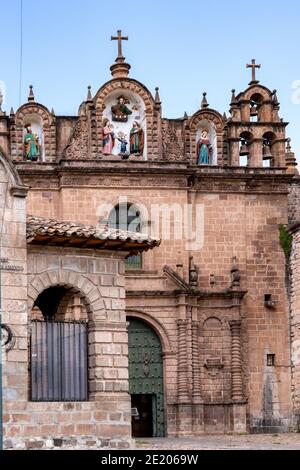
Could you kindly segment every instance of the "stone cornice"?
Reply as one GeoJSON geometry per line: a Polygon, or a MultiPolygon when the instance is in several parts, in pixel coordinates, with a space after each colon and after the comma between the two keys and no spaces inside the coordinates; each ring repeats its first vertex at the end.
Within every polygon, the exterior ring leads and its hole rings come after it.
{"type": "Polygon", "coordinates": [[[295,176],[285,173],[283,169],[275,168],[268,169],[258,168],[214,167],[199,167],[167,162],[142,162],[132,165],[121,162],[114,163],[107,161],[89,161],[87,162],[72,162],[65,165],[35,164],[20,163],[15,166],[24,183],[33,189],[44,190],[59,189],[65,187],[138,187],[152,187],[189,189],[204,193],[254,193],[267,194],[271,193],[288,194],[288,185],[295,181],[295,176]]]}
{"type": "Polygon", "coordinates": [[[29,187],[23,186],[13,186],[10,191],[12,196],[15,197],[22,198],[26,198],[28,194],[29,191],[29,187]]]}
{"type": "Polygon", "coordinates": [[[294,176],[286,173],[284,168],[262,168],[215,166],[202,166],[192,165],[187,162],[177,163],[173,163],[169,161],[144,161],[127,163],[117,160],[78,160],[74,161],[63,161],[63,164],[15,162],[15,166],[19,174],[40,175],[42,176],[48,173],[59,175],[66,173],[83,174],[121,173],[123,175],[126,168],[126,174],[148,174],[161,172],[162,174],[167,173],[170,177],[174,174],[180,174],[186,176],[191,176],[191,175],[204,177],[209,176],[217,177],[218,176],[236,178],[262,177],[267,178],[274,176],[279,176],[292,179],[294,176]]]}
{"type": "Polygon", "coordinates": [[[126,297],[139,297],[143,296],[148,297],[176,297],[184,295],[185,296],[196,297],[204,299],[207,298],[213,299],[216,298],[225,298],[242,300],[247,293],[247,291],[242,290],[236,291],[229,289],[222,291],[204,291],[197,289],[190,289],[189,291],[176,289],[172,291],[168,290],[164,291],[155,290],[155,291],[148,290],[138,291],[130,290],[126,290],[126,297]]]}
{"type": "MultiPolygon", "coordinates": [[[[273,127],[271,126],[278,127],[287,127],[289,124],[289,122],[280,121],[278,122],[265,122],[261,121],[257,122],[241,121],[238,121],[228,120],[228,125],[233,126],[237,126],[239,127],[244,126],[265,127],[263,126],[273,127]]],[[[248,102],[247,99],[246,102],[248,102]]]]}

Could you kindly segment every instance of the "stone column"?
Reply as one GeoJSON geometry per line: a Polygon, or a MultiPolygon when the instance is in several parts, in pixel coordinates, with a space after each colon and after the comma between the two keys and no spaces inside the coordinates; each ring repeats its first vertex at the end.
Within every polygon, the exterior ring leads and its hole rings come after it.
{"type": "Polygon", "coordinates": [[[192,321],[192,367],[193,371],[192,390],[192,431],[194,436],[200,435],[204,433],[204,406],[202,401],[202,397],[200,367],[199,335],[199,327],[200,325],[198,321],[192,321]]]}
{"type": "Polygon", "coordinates": [[[242,370],[241,347],[240,331],[241,331],[241,321],[234,321],[230,322],[232,342],[231,350],[232,360],[232,401],[242,401],[244,397],[243,396],[243,387],[242,370]]]}
{"type": "Polygon", "coordinates": [[[178,393],[177,418],[177,436],[182,437],[191,436],[193,432],[192,427],[193,416],[192,415],[192,406],[188,391],[188,377],[187,344],[187,332],[188,320],[182,319],[177,321],[178,327],[178,393]]]}
{"type": "Polygon", "coordinates": [[[286,162],[285,158],[286,154],[285,143],[285,138],[281,139],[277,139],[273,144],[271,148],[271,150],[274,160],[274,166],[277,167],[285,168],[286,166],[286,162]]]}
{"type": "Polygon", "coordinates": [[[240,165],[240,139],[238,138],[231,138],[230,141],[230,150],[229,148],[230,155],[229,160],[230,158],[230,166],[235,167],[241,166],[240,165]]]}
{"type": "Polygon", "coordinates": [[[230,323],[232,340],[232,398],[233,404],[232,404],[231,427],[231,431],[235,433],[243,433],[247,432],[247,416],[246,403],[244,399],[243,392],[242,364],[241,355],[241,340],[240,336],[241,330],[241,321],[232,321],[230,323]]]}
{"type": "Polygon", "coordinates": [[[192,152],[191,137],[190,127],[186,124],[184,130],[185,149],[185,153],[190,161],[192,161],[192,157],[191,154],[192,152]]]}
{"type": "Polygon", "coordinates": [[[250,147],[249,166],[250,167],[263,167],[263,140],[259,138],[254,138],[250,147]]]}
{"type": "Polygon", "coordinates": [[[193,389],[192,393],[193,403],[196,404],[201,403],[201,385],[200,368],[199,345],[199,322],[193,321],[192,324],[192,355],[193,377],[193,389]]]}
{"type": "Polygon", "coordinates": [[[187,324],[187,320],[178,320],[177,325],[178,323],[178,403],[183,404],[188,403],[189,399],[187,391],[187,359],[186,340],[187,324]]]}

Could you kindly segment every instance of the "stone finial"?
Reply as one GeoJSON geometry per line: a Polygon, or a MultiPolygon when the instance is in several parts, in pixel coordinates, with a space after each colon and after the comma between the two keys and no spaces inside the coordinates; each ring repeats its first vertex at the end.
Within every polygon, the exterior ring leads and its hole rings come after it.
{"type": "Polygon", "coordinates": [[[296,154],[292,151],[291,140],[290,138],[287,139],[286,154],[286,159],[287,173],[292,174],[299,174],[297,167],[297,161],[295,155],[296,154]]]}
{"type": "Polygon", "coordinates": [[[89,84],[88,89],[87,98],[87,102],[92,102],[93,100],[91,91],[91,87],[89,84]]]}
{"type": "Polygon", "coordinates": [[[236,103],[236,96],[235,94],[236,90],[234,89],[232,89],[231,105],[235,105],[236,103]]]}
{"type": "Polygon", "coordinates": [[[131,67],[130,65],[124,62],[122,63],[116,63],[112,65],[110,69],[112,74],[113,78],[120,78],[124,77],[124,78],[128,76],[130,71],[131,67]]]}
{"type": "Polygon", "coordinates": [[[209,105],[206,97],[207,95],[207,94],[205,91],[203,94],[203,98],[201,104],[201,109],[205,109],[209,107],[209,105]]]}
{"type": "Polygon", "coordinates": [[[278,100],[277,94],[277,90],[273,90],[272,96],[274,97],[272,98],[274,106],[279,107],[280,105],[279,101],[278,100]]]}
{"type": "Polygon", "coordinates": [[[160,106],[161,105],[161,101],[159,91],[159,87],[156,87],[155,90],[156,91],[155,96],[155,104],[160,106]]]}
{"type": "Polygon", "coordinates": [[[227,116],[225,111],[223,114],[223,121],[226,122],[227,120],[227,116]]]}
{"type": "Polygon", "coordinates": [[[51,114],[54,116],[55,116],[55,112],[53,107],[51,110],[51,114]]]}
{"type": "Polygon", "coordinates": [[[189,118],[187,112],[185,112],[184,115],[184,120],[188,120],[189,118]]]}
{"type": "Polygon", "coordinates": [[[233,288],[240,287],[240,283],[241,279],[240,273],[237,262],[237,257],[234,257],[232,261],[231,276],[231,288],[233,288]]]}
{"type": "Polygon", "coordinates": [[[11,107],[10,114],[11,119],[13,116],[14,118],[15,113],[13,107],[11,107]]]}
{"type": "Polygon", "coordinates": [[[30,85],[29,88],[28,102],[34,101],[35,99],[33,89],[33,85],[30,85]]]}
{"type": "Polygon", "coordinates": [[[189,259],[189,283],[190,287],[195,288],[199,287],[198,286],[199,275],[199,271],[198,267],[194,264],[194,259],[195,258],[191,257],[189,259]]]}

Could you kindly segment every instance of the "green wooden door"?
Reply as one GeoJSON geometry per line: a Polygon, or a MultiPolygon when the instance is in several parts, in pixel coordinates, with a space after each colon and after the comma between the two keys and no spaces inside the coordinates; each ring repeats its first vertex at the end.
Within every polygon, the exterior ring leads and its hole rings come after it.
{"type": "Polygon", "coordinates": [[[140,396],[151,397],[152,403],[152,421],[153,437],[164,437],[164,397],[163,374],[162,345],[159,338],[153,329],[145,323],[137,319],[129,318],[129,327],[128,331],[129,335],[129,393],[133,396],[142,395],[140,396]]]}

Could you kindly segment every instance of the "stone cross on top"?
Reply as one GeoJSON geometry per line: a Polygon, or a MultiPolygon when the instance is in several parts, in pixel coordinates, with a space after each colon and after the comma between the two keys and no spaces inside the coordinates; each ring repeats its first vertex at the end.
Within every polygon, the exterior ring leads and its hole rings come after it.
{"type": "Polygon", "coordinates": [[[128,41],[128,36],[124,37],[122,35],[122,31],[120,30],[119,29],[117,33],[119,35],[115,36],[111,36],[111,40],[114,41],[118,41],[118,54],[117,61],[124,61],[125,59],[122,52],[122,41],[128,41]]]}
{"type": "Polygon", "coordinates": [[[252,64],[247,64],[247,68],[251,68],[252,70],[252,80],[249,85],[251,85],[259,83],[258,79],[257,81],[256,78],[256,69],[260,69],[261,67],[261,65],[256,64],[256,60],[254,58],[251,63],[252,64]]]}

